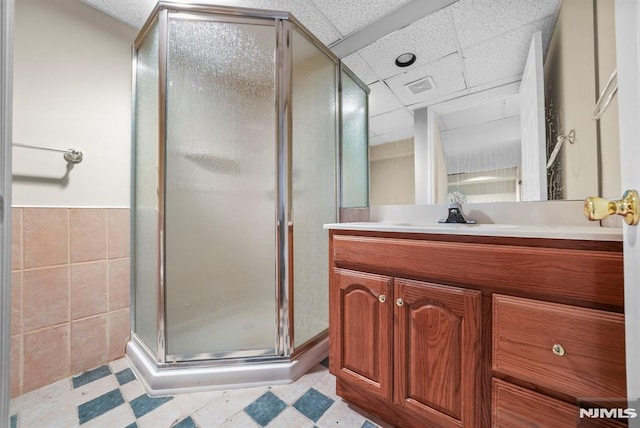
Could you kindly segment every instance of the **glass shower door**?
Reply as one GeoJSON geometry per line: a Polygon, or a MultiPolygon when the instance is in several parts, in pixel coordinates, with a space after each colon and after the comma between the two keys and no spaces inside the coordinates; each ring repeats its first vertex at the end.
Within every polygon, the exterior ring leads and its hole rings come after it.
{"type": "Polygon", "coordinates": [[[274,21],[229,19],[224,22],[196,18],[192,15],[170,14],[168,27],[165,210],[166,331],[167,361],[196,359],[274,355],[276,339],[276,178],[275,55],[276,37],[274,21]]]}

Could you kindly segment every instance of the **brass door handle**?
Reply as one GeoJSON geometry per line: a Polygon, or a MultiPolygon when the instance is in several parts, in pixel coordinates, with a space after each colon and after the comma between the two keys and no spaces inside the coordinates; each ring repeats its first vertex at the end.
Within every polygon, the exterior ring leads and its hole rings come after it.
{"type": "Polygon", "coordinates": [[[625,222],[629,225],[637,225],[639,221],[639,215],[640,199],[637,190],[627,190],[624,194],[622,199],[618,200],[609,201],[602,198],[594,197],[588,197],[584,203],[584,211],[586,218],[592,221],[600,220],[614,214],[618,214],[624,217],[625,222]]]}

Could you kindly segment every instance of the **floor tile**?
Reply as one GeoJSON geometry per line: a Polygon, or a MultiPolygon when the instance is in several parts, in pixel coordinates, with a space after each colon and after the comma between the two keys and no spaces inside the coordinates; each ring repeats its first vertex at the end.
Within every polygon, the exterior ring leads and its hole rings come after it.
{"type": "Polygon", "coordinates": [[[296,381],[296,382],[289,384],[278,385],[270,387],[271,392],[272,392],[288,404],[292,404],[302,396],[307,391],[328,373],[327,369],[320,365],[318,365],[312,369],[296,381]]]}
{"type": "Polygon", "coordinates": [[[78,408],[78,417],[81,425],[83,424],[125,403],[125,402],[119,389],[115,389],[94,399],[82,404],[78,408]]]}
{"type": "Polygon", "coordinates": [[[197,428],[197,426],[194,421],[191,417],[187,417],[181,421],[176,424],[171,427],[173,428],[197,428]]]}
{"type": "Polygon", "coordinates": [[[112,374],[111,370],[108,365],[104,365],[97,368],[83,373],[79,375],[72,378],[73,387],[77,388],[104,377],[108,376],[112,374]]]}
{"type": "Polygon", "coordinates": [[[347,403],[341,400],[337,400],[324,414],[316,423],[320,428],[331,428],[339,426],[342,427],[360,427],[368,418],[350,408],[347,403]]]}
{"type": "Polygon", "coordinates": [[[144,394],[129,402],[132,408],[136,417],[139,418],[150,412],[154,410],[163,404],[173,399],[174,398],[169,396],[165,397],[152,397],[146,394],[144,394]]]}
{"type": "Polygon", "coordinates": [[[12,415],[10,419],[10,428],[17,428],[17,423],[18,419],[17,415],[12,415]]]}
{"type": "Polygon", "coordinates": [[[126,428],[138,428],[137,422],[136,424],[135,422],[125,427],[126,428]]]}
{"type": "MultiPolygon", "coordinates": [[[[314,422],[313,422],[292,407],[288,407],[280,414],[267,425],[268,428],[283,428],[287,427],[304,428],[311,428],[315,426],[314,422]]],[[[349,428],[348,426],[343,428],[349,428]]]]}
{"type": "MultiPolygon", "coordinates": [[[[259,428],[260,426],[248,415],[243,411],[241,411],[228,418],[220,425],[216,425],[216,427],[223,428],[259,428]]],[[[288,428],[295,428],[293,427],[285,427],[288,428]]],[[[201,427],[205,427],[202,424],[201,427]]]]}
{"type": "Polygon", "coordinates": [[[99,416],[98,416],[82,425],[82,428],[87,428],[124,427],[136,422],[136,418],[131,408],[127,403],[114,408],[111,410],[99,416]]]}
{"type": "Polygon", "coordinates": [[[361,428],[377,428],[379,427],[370,421],[369,420],[365,420],[363,424],[362,423],[361,428]]]}
{"type": "Polygon", "coordinates": [[[123,385],[132,381],[136,379],[135,376],[130,368],[121,371],[115,374],[116,377],[120,385],[123,385]]]}
{"type": "MultiPolygon", "coordinates": [[[[120,386],[120,389],[125,399],[129,402],[138,397],[146,393],[145,389],[141,382],[135,381],[120,386]]],[[[114,381],[118,384],[117,380],[115,378],[114,381]]]]}
{"type": "Polygon", "coordinates": [[[316,423],[322,415],[331,407],[334,402],[334,400],[312,388],[311,388],[299,399],[294,403],[293,407],[310,419],[316,423]]]}
{"type": "Polygon", "coordinates": [[[126,358],[122,358],[109,362],[109,366],[110,366],[113,373],[119,372],[128,368],[129,368],[129,364],[126,358]]]}
{"type": "Polygon", "coordinates": [[[320,364],[327,368],[329,368],[329,358],[327,357],[323,360],[322,360],[320,364]]]}
{"type": "Polygon", "coordinates": [[[71,402],[74,406],[78,406],[84,403],[96,398],[113,390],[118,389],[119,385],[115,376],[111,375],[97,380],[72,390],[68,395],[71,402]]]}
{"type": "MultiPolygon", "coordinates": [[[[210,393],[204,394],[201,393],[197,394],[176,394],[173,399],[165,403],[155,410],[145,415],[138,419],[138,424],[140,428],[156,428],[160,426],[169,427],[191,415],[197,410],[213,399],[216,395],[210,393]]],[[[216,396],[221,396],[221,391],[216,396]]]]}
{"type": "Polygon", "coordinates": [[[28,409],[33,410],[34,403],[38,403],[46,405],[46,403],[52,400],[57,401],[59,397],[66,397],[72,389],[70,378],[66,378],[41,388],[21,395],[11,400],[10,405],[11,412],[16,414],[28,409]]]}
{"type": "Polygon", "coordinates": [[[268,391],[244,409],[244,411],[256,421],[259,425],[264,426],[268,425],[271,421],[283,411],[288,406],[284,402],[272,393],[268,391]]]}
{"type": "MultiPolygon", "coordinates": [[[[205,428],[218,428],[233,417],[233,420],[250,421],[247,427],[259,426],[242,410],[248,405],[267,391],[263,386],[258,388],[238,389],[225,391],[216,399],[212,400],[193,414],[193,418],[200,427],[205,428]]],[[[229,423],[228,427],[234,426],[229,423]]]]}

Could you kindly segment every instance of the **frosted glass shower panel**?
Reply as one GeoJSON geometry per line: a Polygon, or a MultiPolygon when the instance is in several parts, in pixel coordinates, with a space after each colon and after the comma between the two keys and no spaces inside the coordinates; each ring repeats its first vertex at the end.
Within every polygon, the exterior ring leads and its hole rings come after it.
{"type": "Polygon", "coordinates": [[[328,328],[328,235],[322,224],[335,222],[337,210],[336,178],[337,115],[336,110],[337,64],[320,49],[298,31],[293,31],[292,106],[292,214],[294,242],[293,268],[294,272],[294,347],[300,346],[328,328]]]}
{"type": "Polygon", "coordinates": [[[276,339],[276,207],[275,28],[272,21],[255,20],[255,24],[171,18],[169,22],[167,81],[166,254],[166,308],[167,352],[169,356],[203,354],[219,356],[258,355],[274,355],[276,339]]]}
{"type": "Polygon", "coordinates": [[[132,329],[153,352],[157,353],[157,313],[159,281],[159,179],[158,175],[159,155],[159,121],[158,26],[156,22],[149,30],[137,51],[135,100],[134,161],[134,194],[133,227],[135,236],[133,249],[135,308],[135,324],[132,329]]]}
{"type": "Polygon", "coordinates": [[[367,93],[347,73],[342,72],[341,76],[342,84],[342,154],[341,175],[342,196],[341,207],[365,207],[369,205],[368,188],[368,136],[367,119],[368,115],[367,104],[367,93]]]}

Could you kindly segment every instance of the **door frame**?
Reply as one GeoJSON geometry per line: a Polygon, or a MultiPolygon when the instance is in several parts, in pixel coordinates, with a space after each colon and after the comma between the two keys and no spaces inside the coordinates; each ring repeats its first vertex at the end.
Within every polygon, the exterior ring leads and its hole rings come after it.
{"type": "MultiPolygon", "coordinates": [[[[640,6],[636,0],[616,0],[616,32],[619,97],[620,112],[619,117],[620,136],[621,180],[622,189],[635,188],[640,191],[640,174],[637,170],[637,155],[640,151],[637,146],[638,135],[640,134],[640,125],[637,120],[640,110],[640,6]]],[[[627,367],[627,395],[629,400],[640,400],[640,367],[637,363],[640,359],[640,337],[638,333],[640,326],[640,289],[638,285],[640,278],[640,267],[637,260],[640,255],[640,226],[629,226],[623,224],[624,250],[626,355],[627,367]]],[[[640,427],[640,419],[630,421],[629,427],[640,427]]],[[[637,401],[631,404],[637,405],[637,401]]]]}
{"type": "Polygon", "coordinates": [[[0,407],[0,425],[8,424],[9,418],[10,374],[10,351],[11,287],[11,142],[12,76],[13,16],[13,0],[1,0],[0,5],[0,92],[2,96],[0,100],[0,243],[0,407]]]}

